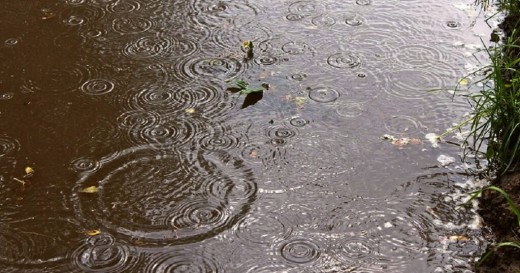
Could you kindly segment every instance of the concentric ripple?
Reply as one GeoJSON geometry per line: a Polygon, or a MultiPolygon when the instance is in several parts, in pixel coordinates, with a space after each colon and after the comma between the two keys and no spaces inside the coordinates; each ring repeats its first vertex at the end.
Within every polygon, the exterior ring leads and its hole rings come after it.
{"type": "Polygon", "coordinates": [[[195,19],[199,24],[210,27],[221,26],[234,20],[239,15],[251,18],[255,17],[259,12],[258,8],[249,2],[237,1],[232,1],[228,0],[224,1],[198,0],[190,1],[192,12],[197,15],[195,19]]]}
{"type": "Polygon", "coordinates": [[[7,47],[13,47],[17,45],[20,41],[20,39],[16,38],[9,38],[4,41],[4,45],[7,47]]]}
{"type": "Polygon", "coordinates": [[[118,1],[113,3],[108,6],[107,10],[113,13],[130,13],[138,10],[141,8],[141,4],[137,1],[133,0],[129,0],[125,1],[118,1]]]}
{"type": "Polygon", "coordinates": [[[307,239],[302,238],[298,238],[287,241],[282,244],[280,249],[282,257],[289,262],[297,264],[304,264],[311,263],[317,260],[320,256],[322,251],[318,245],[311,241],[307,239]]]}
{"type": "Polygon", "coordinates": [[[148,19],[143,17],[130,16],[126,17],[122,17],[114,19],[112,23],[112,28],[117,32],[123,34],[135,34],[144,32],[148,30],[152,27],[153,23],[148,19]]]}
{"type": "Polygon", "coordinates": [[[207,77],[223,80],[233,79],[242,73],[244,68],[240,61],[234,58],[210,57],[194,57],[179,61],[176,65],[175,73],[180,81],[187,83],[199,78],[203,77],[207,79],[207,77]]]}
{"type": "Polygon", "coordinates": [[[415,118],[408,116],[396,116],[392,117],[385,121],[385,128],[387,132],[394,134],[403,135],[407,135],[417,137],[421,136],[425,127],[415,118]]]}
{"type": "Polygon", "coordinates": [[[286,240],[290,237],[293,232],[292,225],[289,220],[282,216],[268,213],[264,213],[257,216],[253,215],[250,215],[239,222],[234,231],[237,237],[246,242],[255,245],[269,245],[286,240]]]}
{"type": "Polygon", "coordinates": [[[240,145],[240,140],[241,136],[237,136],[232,130],[231,128],[221,127],[219,126],[210,130],[206,130],[197,135],[196,138],[201,148],[204,150],[213,152],[218,151],[227,151],[236,148],[240,145]]]}
{"type": "Polygon", "coordinates": [[[18,151],[20,148],[20,144],[17,140],[5,135],[0,135],[0,158],[18,151]]]}
{"type": "Polygon", "coordinates": [[[99,162],[89,158],[79,158],[74,160],[71,164],[71,168],[75,171],[80,172],[92,172],[96,171],[99,167],[99,162]]]}
{"type": "Polygon", "coordinates": [[[137,39],[128,43],[123,47],[122,54],[130,58],[140,60],[153,58],[158,57],[164,57],[172,54],[173,48],[173,43],[170,39],[152,36],[145,36],[137,39]]]}
{"type": "Polygon", "coordinates": [[[268,28],[262,25],[257,21],[255,21],[240,25],[233,25],[229,27],[223,28],[218,28],[210,32],[211,38],[217,45],[223,48],[227,49],[234,50],[245,41],[249,40],[255,43],[260,41],[264,41],[270,39],[272,35],[272,31],[268,28]]]}
{"type": "Polygon", "coordinates": [[[99,169],[95,172],[82,175],[73,193],[74,206],[78,217],[89,225],[102,227],[116,236],[129,242],[139,242],[139,245],[152,245],[181,244],[203,240],[230,228],[247,212],[249,205],[255,198],[256,186],[253,182],[251,172],[243,166],[239,160],[219,152],[218,156],[204,155],[188,158],[186,153],[173,151],[169,149],[163,152],[143,146],[121,151],[102,160],[99,169]],[[94,194],[80,193],[81,189],[95,185],[99,191],[94,194]]]}
{"type": "Polygon", "coordinates": [[[297,1],[289,5],[289,11],[291,14],[295,14],[299,15],[303,17],[314,15],[318,15],[322,13],[325,9],[325,7],[321,4],[314,1],[297,1]]]}
{"type": "Polygon", "coordinates": [[[368,22],[367,21],[362,15],[354,13],[350,14],[347,14],[343,17],[345,17],[345,23],[350,26],[353,27],[357,27],[363,25],[364,25],[368,22]]]}
{"type": "Polygon", "coordinates": [[[329,27],[333,26],[336,22],[336,20],[331,15],[323,14],[325,15],[320,15],[315,17],[311,19],[312,24],[318,27],[329,27]]]}
{"type": "Polygon", "coordinates": [[[84,272],[115,272],[128,272],[133,270],[139,262],[139,256],[135,253],[131,247],[115,242],[111,236],[106,234],[100,234],[90,238],[72,253],[73,264],[84,272]]]}
{"type": "Polygon", "coordinates": [[[293,126],[296,127],[302,127],[306,126],[309,122],[310,121],[306,119],[301,117],[293,117],[290,121],[289,123],[293,126]]]}
{"type": "Polygon", "coordinates": [[[285,145],[289,138],[295,137],[296,133],[295,129],[289,127],[281,126],[276,126],[266,130],[266,134],[271,140],[271,144],[275,146],[281,146],[285,145]]]}
{"type": "Polygon", "coordinates": [[[398,61],[402,64],[407,67],[430,67],[432,64],[432,62],[436,62],[446,60],[447,56],[440,50],[432,46],[426,45],[411,44],[401,46],[394,51],[393,54],[398,61]]]}
{"type": "Polygon", "coordinates": [[[423,99],[435,95],[428,91],[446,88],[450,86],[448,81],[451,79],[456,83],[455,72],[448,70],[439,70],[442,68],[438,67],[435,70],[422,68],[423,69],[415,68],[403,69],[392,71],[385,73],[386,78],[385,82],[384,91],[394,96],[404,99],[423,99]]]}
{"type": "Polygon", "coordinates": [[[317,87],[309,90],[309,98],[314,101],[321,103],[330,103],[335,101],[340,97],[340,93],[334,89],[327,87],[317,87]]]}
{"type": "Polygon", "coordinates": [[[179,273],[183,272],[198,273],[213,273],[224,272],[220,267],[218,263],[206,255],[184,251],[168,251],[163,253],[152,255],[146,260],[147,266],[143,272],[166,273],[179,273]]]}
{"type": "Polygon", "coordinates": [[[130,139],[136,144],[148,144],[156,148],[168,148],[178,144],[183,144],[191,140],[199,130],[199,128],[204,128],[205,124],[200,120],[191,120],[170,121],[154,125],[142,127],[133,127],[129,134],[130,139]]]}
{"type": "Polygon", "coordinates": [[[327,63],[331,66],[335,67],[336,68],[353,68],[360,65],[361,63],[360,59],[356,56],[350,53],[335,53],[327,58],[327,63]]]}
{"type": "Polygon", "coordinates": [[[106,79],[90,79],[82,85],[80,89],[84,93],[88,95],[103,95],[112,92],[115,86],[114,82],[106,79]]]}

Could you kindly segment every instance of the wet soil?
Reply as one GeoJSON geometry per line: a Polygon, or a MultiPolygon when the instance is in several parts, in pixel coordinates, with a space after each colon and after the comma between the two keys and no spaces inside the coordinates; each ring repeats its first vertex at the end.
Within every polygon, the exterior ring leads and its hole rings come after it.
{"type": "MultiPolygon", "coordinates": [[[[497,192],[493,191],[485,191],[480,200],[481,204],[480,214],[489,228],[495,243],[506,242],[520,242],[520,227],[515,215],[511,210],[504,197],[497,192]]],[[[520,272],[520,249],[512,247],[501,247],[481,265],[476,268],[476,272],[483,273],[491,272],[516,273],[520,272]]],[[[518,168],[515,172],[507,174],[493,181],[492,185],[496,186],[507,192],[516,205],[520,207],[520,172],[518,168]]],[[[500,25],[505,35],[505,40],[514,34],[514,29],[518,29],[518,25],[520,22],[520,14],[509,14],[500,25]]],[[[520,56],[520,51],[510,47],[508,53],[516,56],[520,56]]],[[[515,44],[520,45],[520,41],[517,40],[515,44]]],[[[491,245],[487,251],[491,250],[493,246],[491,245]]]]}
{"type": "MultiPolygon", "coordinates": [[[[480,200],[481,204],[481,208],[479,212],[487,226],[491,229],[491,236],[495,238],[494,242],[516,242],[520,241],[520,227],[518,226],[516,217],[510,209],[504,197],[494,191],[485,191],[480,200]]],[[[516,273],[520,272],[520,249],[509,247],[502,247],[497,250],[494,255],[491,255],[481,266],[476,268],[476,272],[484,273],[485,272],[500,272],[507,273],[512,272],[516,273]]],[[[512,200],[516,202],[517,206],[520,205],[520,171],[515,173],[506,175],[500,179],[493,182],[493,185],[500,187],[509,194],[512,200]]]]}

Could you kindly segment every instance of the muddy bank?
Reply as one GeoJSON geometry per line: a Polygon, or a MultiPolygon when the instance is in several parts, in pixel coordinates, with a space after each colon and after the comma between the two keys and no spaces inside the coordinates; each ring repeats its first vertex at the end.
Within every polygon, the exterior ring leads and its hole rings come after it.
{"type": "MultiPolygon", "coordinates": [[[[520,228],[516,217],[509,207],[505,198],[495,191],[485,191],[480,199],[480,208],[479,213],[490,230],[489,236],[493,238],[493,243],[508,242],[520,242],[520,228]]],[[[483,273],[491,272],[516,273],[520,272],[520,249],[512,247],[501,247],[480,266],[476,268],[476,272],[483,273]]],[[[520,172],[518,168],[515,172],[507,174],[498,179],[494,180],[491,184],[500,188],[507,192],[515,203],[520,207],[520,172]]],[[[518,29],[520,22],[520,14],[515,13],[507,16],[499,27],[504,31],[505,40],[515,34],[515,29],[518,29]]],[[[517,58],[520,57],[520,48],[507,47],[505,54],[511,54],[517,58]]],[[[520,46],[518,38],[514,45],[520,46]]]]}
{"type": "MultiPolygon", "coordinates": [[[[479,213],[490,230],[489,236],[493,237],[495,243],[502,242],[520,241],[520,229],[516,217],[510,209],[504,197],[494,191],[485,191],[480,200],[480,209],[479,213]]],[[[516,273],[520,272],[520,249],[509,247],[502,247],[487,259],[484,264],[476,268],[476,272],[483,273],[491,272],[516,273]]],[[[491,183],[505,190],[517,205],[520,205],[520,171],[512,174],[509,174],[491,183]]]]}

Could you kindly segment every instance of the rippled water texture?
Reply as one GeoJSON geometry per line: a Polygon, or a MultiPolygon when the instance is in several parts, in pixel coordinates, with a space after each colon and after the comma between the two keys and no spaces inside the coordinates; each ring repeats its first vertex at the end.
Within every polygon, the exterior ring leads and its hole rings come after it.
{"type": "Polygon", "coordinates": [[[447,1],[389,0],[314,1],[108,0],[3,0],[0,6],[0,254],[0,272],[415,272],[471,272],[471,263],[485,248],[486,242],[471,210],[455,206],[470,188],[458,160],[459,146],[443,143],[435,149],[424,137],[428,133],[440,134],[470,111],[466,101],[439,90],[453,89],[460,78],[484,60],[477,52],[481,37],[489,32],[480,11],[468,0],[447,1]],[[243,103],[252,97],[231,92],[236,80],[244,80],[252,87],[269,87],[254,103],[243,103]],[[393,142],[380,138],[386,134],[401,140],[393,142]],[[245,40],[253,43],[252,55],[244,44],[245,40]]]}

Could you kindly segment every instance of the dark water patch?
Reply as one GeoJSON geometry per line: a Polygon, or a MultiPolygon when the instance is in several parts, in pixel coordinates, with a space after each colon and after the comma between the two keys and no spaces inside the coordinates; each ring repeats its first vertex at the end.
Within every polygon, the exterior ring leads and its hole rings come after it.
{"type": "Polygon", "coordinates": [[[88,225],[101,226],[113,233],[115,237],[147,245],[183,244],[209,238],[229,228],[237,222],[253,200],[256,193],[256,187],[250,176],[250,171],[234,158],[227,156],[201,156],[191,159],[188,154],[172,151],[160,151],[143,148],[137,148],[119,152],[114,156],[109,156],[101,161],[101,166],[96,173],[82,175],[73,193],[74,206],[78,217],[88,225]],[[99,192],[92,195],[80,193],[81,189],[95,185],[99,192]],[[221,162],[231,162],[232,166],[221,162]]]}
{"type": "Polygon", "coordinates": [[[2,158],[17,153],[20,149],[20,144],[18,140],[13,138],[6,135],[0,135],[0,158],[2,158]]]}
{"type": "Polygon", "coordinates": [[[135,270],[139,263],[141,258],[134,248],[117,242],[110,234],[100,234],[89,238],[72,253],[73,264],[83,272],[122,272],[135,270]]]}
{"type": "Polygon", "coordinates": [[[72,238],[79,240],[82,236],[80,226],[75,222],[65,218],[47,217],[32,217],[27,219],[12,221],[4,221],[0,230],[0,264],[13,266],[20,270],[24,268],[37,267],[42,268],[48,266],[66,264],[69,251],[73,243],[72,238]]]}
{"type": "Polygon", "coordinates": [[[43,94],[54,95],[60,95],[75,92],[86,82],[93,77],[93,71],[91,67],[84,64],[69,64],[63,65],[61,64],[38,66],[31,68],[32,73],[29,77],[31,91],[43,95],[43,94]]]}
{"type": "Polygon", "coordinates": [[[82,27],[89,24],[89,23],[93,23],[100,20],[106,16],[106,12],[104,9],[90,5],[86,5],[80,4],[82,5],[71,5],[67,8],[61,11],[59,15],[62,24],[72,27],[82,27]]]}

